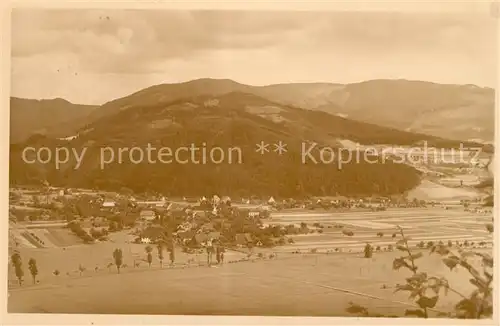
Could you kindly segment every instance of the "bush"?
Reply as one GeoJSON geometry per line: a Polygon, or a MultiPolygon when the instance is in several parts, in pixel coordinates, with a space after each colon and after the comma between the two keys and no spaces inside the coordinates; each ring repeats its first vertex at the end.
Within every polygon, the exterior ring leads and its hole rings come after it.
{"type": "Polygon", "coordinates": [[[364,258],[371,258],[373,254],[373,248],[370,244],[366,244],[364,248],[364,258]]]}
{"type": "Polygon", "coordinates": [[[347,230],[343,230],[342,233],[347,236],[353,236],[354,234],[354,232],[352,231],[347,230]]]}
{"type": "MultiPolygon", "coordinates": [[[[446,313],[438,313],[438,316],[445,316],[449,318],[470,319],[476,319],[491,318],[493,314],[493,273],[494,261],[493,256],[481,252],[463,251],[454,252],[442,244],[433,245],[429,240],[428,245],[432,244],[430,253],[439,255],[444,265],[450,269],[462,268],[470,274],[469,282],[476,287],[469,295],[465,295],[452,288],[447,279],[439,275],[434,276],[419,270],[418,259],[424,256],[422,252],[412,253],[402,229],[400,229],[402,239],[396,243],[398,250],[404,252],[403,256],[393,259],[393,270],[407,269],[413,275],[406,278],[406,283],[395,285],[395,292],[407,292],[418,308],[405,310],[405,316],[414,316],[422,318],[429,318],[428,311],[435,308],[440,297],[446,296],[449,291],[459,295],[459,301],[455,304],[454,312],[446,313]],[[481,269],[475,267],[477,260],[469,261],[468,258],[481,258],[481,269]]],[[[372,316],[365,307],[351,303],[347,312],[361,314],[366,317],[372,316]]]]}
{"type": "Polygon", "coordinates": [[[90,235],[84,230],[83,230],[81,226],[78,222],[74,221],[73,221],[69,223],[68,222],[68,226],[72,232],[84,241],[84,243],[89,243],[94,241],[94,238],[90,235]]]}

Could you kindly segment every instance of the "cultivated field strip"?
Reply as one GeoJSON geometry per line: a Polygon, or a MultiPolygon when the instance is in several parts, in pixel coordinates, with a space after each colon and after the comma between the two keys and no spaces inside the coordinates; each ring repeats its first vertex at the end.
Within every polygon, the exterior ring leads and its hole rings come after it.
{"type": "Polygon", "coordinates": [[[393,233],[397,233],[397,226],[403,227],[411,245],[415,245],[421,242],[462,242],[466,241],[477,244],[481,242],[492,243],[492,238],[485,229],[485,224],[491,221],[492,216],[485,216],[457,210],[445,210],[441,208],[424,208],[422,209],[390,209],[386,211],[374,212],[302,212],[273,213],[268,223],[273,224],[284,225],[305,223],[310,227],[315,223],[320,223],[323,227],[323,233],[304,234],[292,236],[294,243],[278,249],[282,251],[289,251],[317,249],[319,251],[344,250],[355,251],[361,250],[366,243],[383,248],[393,244],[400,238],[399,234],[392,238],[393,233]],[[347,236],[342,233],[343,228],[354,232],[354,236],[347,236]],[[383,233],[382,237],[377,236],[378,232],[383,233]],[[343,227],[335,229],[335,225],[343,227]]]}

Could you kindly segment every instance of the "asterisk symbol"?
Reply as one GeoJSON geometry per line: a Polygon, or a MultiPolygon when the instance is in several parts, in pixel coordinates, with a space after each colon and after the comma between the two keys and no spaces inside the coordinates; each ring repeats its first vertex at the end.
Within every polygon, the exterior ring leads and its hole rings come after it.
{"type": "Polygon", "coordinates": [[[281,141],[279,141],[278,144],[274,144],[275,148],[274,151],[281,155],[287,151],[286,147],[287,145],[281,141]]]}
{"type": "Polygon", "coordinates": [[[269,144],[267,144],[262,141],[258,144],[256,144],[257,147],[256,152],[260,153],[261,154],[265,154],[263,153],[269,152],[269,148],[268,150],[269,144]]]}

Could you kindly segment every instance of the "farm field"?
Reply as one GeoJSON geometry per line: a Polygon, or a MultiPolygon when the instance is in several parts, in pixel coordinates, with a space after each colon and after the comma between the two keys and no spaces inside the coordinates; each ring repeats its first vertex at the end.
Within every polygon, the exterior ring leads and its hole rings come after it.
{"type": "MultiPolygon", "coordinates": [[[[169,314],[262,315],[345,316],[349,301],[368,307],[371,312],[389,315],[403,316],[405,309],[412,309],[405,293],[393,293],[393,286],[409,275],[404,272],[393,272],[392,260],[398,253],[375,253],[372,259],[363,259],[360,254],[300,255],[272,260],[228,264],[215,268],[202,267],[183,269],[146,270],[136,273],[108,273],[93,277],[62,279],[57,283],[29,288],[11,290],[8,305],[9,313],[85,313],[108,314],[169,314]]],[[[467,282],[463,282],[466,276],[462,270],[449,271],[438,256],[425,254],[419,262],[422,270],[434,275],[447,277],[456,290],[469,294],[473,287],[467,282]]],[[[458,298],[456,294],[451,293],[441,299],[436,309],[440,311],[449,311],[458,298]]]]}
{"type": "MultiPolygon", "coordinates": [[[[80,244],[67,247],[41,248],[18,247],[17,249],[26,264],[28,259],[32,258],[36,259],[40,273],[37,278],[41,285],[49,283],[58,282],[62,279],[85,277],[107,274],[115,268],[108,268],[108,265],[114,261],[112,254],[116,248],[122,249],[123,255],[124,272],[131,271],[138,271],[144,269],[149,269],[146,259],[145,244],[140,244],[130,243],[134,237],[129,235],[125,232],[121,232],[110,235],[110,241],[98,243],[90,245],[86,244],[80,244]],[[57,269],[61,274],[56,277],[53,273],[57,269]],[[79,269],[80,265],[86,269],[81,274],[79,269]],[[139,266],[134,267],[135,263],[139,263],[139,266]]],[[[191,261],[191,264],[206,263],[206,254],[187,254],[182,252],[177,248],[175,255],[175,261],[176,265],[183,265],[191,261]]],[[[11,264],[9,264],[9,288],[18,288],[17,280],[11,264]]],[[[246,254],[232,251],[225,254],[227,260],[240,258],[246,256],[246,254]]],[[[161,268],[157,255],[156,247],[153,253],[153,258],[152,269],[161,268]]],[[[33,286],[27,274],[24,287],[29,287],[33,286]]],[[[164,266],[168,266],[168,254],[164,252],[164,266]]]]}
{"type": "MultiPolygon", "coordinates": [[[[492,217],[455,209],[447,210],[440,208],[393,208],[386,211],[375,212],[361,211],[300,211],[296,210],[276,212],[265,222],[271,224],[299,224],[303,221],[310,226],[317,221],[324,226],[322,234],[291,235],[296,243],[268,249],[256,248],[255,252],[278,252],[278,259],[257,259],[253,262],[232,262],[246,257],[246,252],[227,251],[224,265],[211,268],[206,267],[206,253],[188,254],[176,250],[175,268],[168,267],[168,257],[161,268],[155,249],[151,268],[145,261],[145,245],[130,243],[133,237],[125,232],[113,233],[109,241],[90,245],[79,244],[67,247],[47,248],[18,248],[24,261],[35,257],[39,266],[38,284],[32,284],[27,271],[23,287],[18,286],[11,266],[9,264],[9,313],[33,312],[64,313],[169,314],[276,315],[345,316],[350,300],[369,308],[370,312],[388,315],[403,316],[405,309],[411,308],[406,294],[394,294],[392,287],[409,275],[392,271],[392,261],[400,252],[375,252],[372,259],[363,259],[361,252],[367,241],[374,246],[385,246],[395,243],[400,237],[392,238],[399,224],[414,244],[421,241],[446,241],[492,242],[484,226],[492,217]],[[114,248],[122,248],[125,267],[120,275],[112,265],[114,248]],[[341,225],[355,233],[352,237],[345,236],[333,225],[341,225]],[[61,273],[57,277],[52,272],[56,269],[61,273]],[[311,249],[318,249],[316,254],[311,254],[311,249]],[[377,237],[378,232],[384,233],[383,237],[377,237]],[[333,252],[335,248],[341,248],[340,252],[333,252]],[[291,254],[297,250],[303,254],[291,254]],[[58,299],[46,300],[50,296],[58,299]],[[134,267],[136,261],[141,265],[134,267]]],[[[461,270],[450,271],[441,261],[439,256],[425,254],[419,261],[422,270],[437,276],[445,276],[454,287],[464,293],[470,293],[472,289],[461,270]]],[[[440,300],[437,310],[449,311],[458,298],[452,293],[440,300]]],[[[482,248],[487,252],[491,253],[491,248],[482,248]]]]}
{"type": "Polygon", "coordinates": [[[376,246],[386,246],[395,242],[399,236],[394,240],[391,235],[396,232],[398,225],[404,229],[406,236],[410,238],[410,244],[416,244],[422,241],[446,242],[450,240],[454,243],[458,241],[462,242],[466,240],[477,244],[482,241],[491,243],[492,238],[485,229],[485,224],[491,222],[492,215],[482,215],[464,211],[458,208],[447,210],[440,208],[391,208],[386,211],[372,212],[367,211],[349,212],[332,212],[319,210],[298,212],[274,212],[266,223],[284,225],[306,223],[309,227],[314,223],[319,223],[324,226],[322,234],[317,233],[293,236],[294,244],[276,248],[279,251],[290,251],[315,249],[319,251],[332,250],[336,248],[343,248],[358,251],[362,249],[366,243],[376,246]],[[342,229],[334,228],[335,225],[342,225],[344,229],[354,231],[354,236],[346,236],[342,234],[342,229]],[[376,236],[379,232],[383,233],[382,237],[376,236]]]}

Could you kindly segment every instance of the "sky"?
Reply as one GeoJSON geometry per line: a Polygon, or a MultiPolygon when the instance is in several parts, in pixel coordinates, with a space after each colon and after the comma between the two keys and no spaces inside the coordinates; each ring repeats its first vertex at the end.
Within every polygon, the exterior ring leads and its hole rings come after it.
{"type": "Polygon", "coordinates": [[[182,82],[200,78],[222,78],[252,85],[299,82],[351,83],[375,79],[408,79],[450,84],[472,84],[484,87],[496,87],[496,52],[497,36],[496,22],[491,16],[479,14],[451,13],[343,12],[249,11],[113,10],[14,9],[12,14],[11,41],[11,96],[41,99],[62,98],[79,104],[101,104],[156,84],[182,82]]]}

